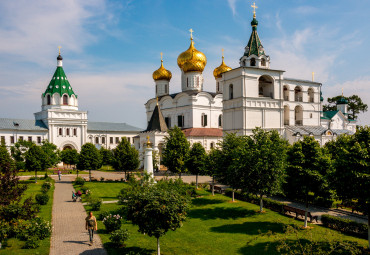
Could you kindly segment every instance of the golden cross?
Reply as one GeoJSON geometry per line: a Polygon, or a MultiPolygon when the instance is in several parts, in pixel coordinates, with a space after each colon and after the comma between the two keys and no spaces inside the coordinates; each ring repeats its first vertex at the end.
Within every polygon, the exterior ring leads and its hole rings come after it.
{"type": "Polygon", "coordinates": [[[63,47],[59,46],[58,45],[59,52],[59,56],[61,53],[60,49],[63,47]]]}
{"type": "Polygon", "coordinates": [[[222,47],[222,57],[224,57],[224,49],[222,47]]]}
{"type": "Polygon", "coordinates": [[[251,4],[251,7],[255,10],[253,12],[255,16],[256,13],[256,9],[259,8],[255,5],[255,1],[252,6],[251,4]]]}
{"type": "Polygon", "coordinates": [[[194,33],[193,29],[190,29],[189,31],[191,34],[191,39],[193,39],[193,31],[194,33]]]}
{"type": "Polygon", "coordinates": [[[313,71],[312,73],[312,80],[314,83],[314,77],[315,73],[313,71]]]}
{"type": "Polygon", "coordinates": [[[161,57],[161,61],[163,61],[163,53],[162,52],[160,53],[161,57]]]}

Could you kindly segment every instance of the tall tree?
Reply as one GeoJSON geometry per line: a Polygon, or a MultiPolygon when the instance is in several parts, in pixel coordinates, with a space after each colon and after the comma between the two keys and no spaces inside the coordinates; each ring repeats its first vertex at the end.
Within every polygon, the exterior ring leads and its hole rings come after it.
{"type": "Polygon", "coordinates": [[[26,169],[25,162],[25,153],[26,153],[33,143],[25,140],[21,141],[19,141],[14,144],[15,145],[11,147],[11,155],[15,162],[17,170],[24,170],[26,169]]]}
{"type": "Polygon", "coordinates": [[[191,148],[189,152],[189,156],[186,162],[186,164],[188,171],[192,174],[196,175],[196,188],[198,188],[198,175],[206,174],[205,173],[206,164],[207,156],[204,147],[199,143],[194,143],[191,148]]]}
{"type": "Polygon", "coordinates": [[[61,160],[64,164],[71,165],[76,165],[78,163],[78,159],[79,155],[77,151],[78,150],[72,149],[66,149],[62,151],[61,152],[61,160]]]}
{"type": "Polygon", "coordinates": [[[214,191],[215,179],[217,172],[218,166],[219,159],[220,161],[221,150],[213,148],[212,148],[210,152],[208,154],[206,160],[207,158],[206,167],[206,174],[212,177],[212,194],[214,197],[214,191]]]}
{"type": "Polygon", "coordinates": [[[162,155],[163,164],[173,173],[178,173],[181,179],[181,174],[186,172],[186,161],[189,155],[190,145],[181,129],[176,126],[174,128],[168,131],[168,136],[165,137],[165,141],[163,150],[162,155]]]}
{"type": "MultiPolygon", "coordinates": [[[[362,99],[357,95],[353,95],[349,97],[344,97],[348,102],[348,115],[349,119],[357,119],[359,113],[361,112],[365,113],[368,109],[368,105],[363,103],[362,99]]],[[[328,103],[327,105],[323,105],[323,110],[326,111],[333,111],[337,110],[336,106],[336,102],[343,97],[340,95],[335,97],[329,98],[327,99],[328,103]]]]}
{"type": "Polygon", "coordinates": [[[15,166],[15,162],[12,159],[6,147],[4,146],[0,146],[0,206],[6,206],[12,203],[19,201],[27,186],[19,184],[19,177],[16,176],[18,171],[15,166]]]}
{"type": "Polygon", "coordinates": [[[240,169],[238,163],[240,159],[240,150],[245,147],[248,146],[247,142],[247,138],[243,136],[238,136],[233,133],[225,135],[223,140],[220,144],[220,151],[214,159],[216,160],[216,171],[217,181],[230,186],[232,189],[232,201],[235,202],[234,196],[235,190],[241,188],[240,175],[240,169]]]}
{"type": "Polygon", "coordinates": [[[329,190],[327,176],[332,168],[330,157],[326,152],[326,150],[320,147],[319,143],[313,137],[305,136],[303,140],[295,143],[293,145],[288,151],[288,156],[287,160],[288,164],[287,169],[287,175],[286,184],[284,185],[285,191],[289,196],[305,198],[305,214],[304,227],[307,227],[308,197],[309,193],[313,192],[315,196],[322,194],[329,195],[325,192],[329,190]]]}
{"type": "Polygon", "coordinates": [[[128,138],[124,137],[113,151],[113,159],[112,164],[114,169],[117,170],[123,170],[125,174],[125,179],[127,179],[127,171],[130,170],[136,170],[139,166],[140,161],[139,160],[139,154],[137,150],[133,147],[127,139],[128,138]]]}
{"type": "Polygon", "coordinates": [[[98,149],[91,143],[87,143],[82,146],[82,147],[80,152],[78,161],[77,166],[78,169],[83,170],[89,170],[89,179],[91,182],[91,170],[95,170],[100,168],[102,163],[101,156],[98,149]]]}
{"type": "Polygon", "coordinates": [[[160,185],[156,184],[154,185],[146,185],[141,188],[135,188],[130,193],[127,200],[127,218],[132,221],[133,224],[139,227],[138,231],[151,237],[154,236],[157,240],[157,254],[160,255],[160,245],[159,238],[164,235],[169,230],[175,231],[178,228],[182,226],[182,222],[186,219],[187,213],[189,206],[189,198],[177,192],[181,189],[174,188],[170,185],[160,185]]]}
{"type": "Polygon", "coordinates": [[[105,165],[112,165],[113,158],[113,154],[112,150],[104,148],[105,147],[101,147],[99,151],[102,157],[102,164],[105,165]]]}
{"type": "Polygon", "coordinates": [[[279,133],[276,131],[266,131],[260,128],[253,130],[253,135],[246,137],[248,145],[240,148],[239,147],[238,160],[233,161],[234,166],[239,173],[241,186],[245,191],[258,195],[260,199],[260,212],[263,212],[263,196],[271,196],[282,192],[282,185],[285,179],[286,155],[288,147],[287,141],[280,137],[279,133]]]}
{"type": "Polygon", "coordinates": [[[60,162],[60,152],[56,145],[52,143],[51,144],[48,140],[44,140],[42,143],[41,147],[45,154],[45,167],[48,168],[52,167],[56,165],[60,162]]]}
{"type": "Polygon", "coordinates": [[[47,156],[40,146],[35,145],[37,144],[32,144],[31,146],[25,154],[25,165],[27,170],[29,171],[34,170],[35,172],[35,182],[37,182],[37,172],[40,171],[45,170],[47,167],[49,162],[48,161],[47,156]]]}

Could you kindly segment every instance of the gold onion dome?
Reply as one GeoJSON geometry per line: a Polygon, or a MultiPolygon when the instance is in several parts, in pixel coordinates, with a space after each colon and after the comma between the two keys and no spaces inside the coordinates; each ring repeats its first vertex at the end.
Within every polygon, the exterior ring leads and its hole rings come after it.
{"type": "Polygon", "coordinates": [[[221,65],[215,68],[213,72],[213,74],[215,78],[215,79],[220,78],[222,77],[222,73],[232,70],[232,68],[231,68],[225,64],[224,60],[224,56],[222,56],[222,61],[221,65]]]}
{"type": "Polygon", "coordinates": [[[163,60],[161,58],[161,64],[160,68],[153,72],[153,78],[155,81],[160,80],[166,80],[170,81],[172,77],[172,73],[168,70],[164,68],[163,64],[163,60]]]}
{"type": "Polygon", "coordinates": [[[194,42],[192,36],[191,39],[191,43],[188,49],[180,54],[177,59],[178,66],[185,72],[198,71],[202,73],[207,63],[207,59],[205,55],[194,47],[194,42]]]}

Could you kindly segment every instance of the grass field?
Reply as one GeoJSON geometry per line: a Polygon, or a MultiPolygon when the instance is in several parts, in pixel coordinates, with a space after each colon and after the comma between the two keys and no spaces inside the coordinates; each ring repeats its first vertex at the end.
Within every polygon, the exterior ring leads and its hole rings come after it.
{"type": "MultiPolygon", "coordinates": [[[[34,176],[35,174],[35,172],[33,171],[19,171],[17,174],[17,176],[34,176]]],[[[36,175],[40,176],[44,176],[46,172],[49,176],[50,175],[54,174],[54,171],[40,171],[36,173],[38,174],[36,175]]],[[[88,174],[88,171],[79,171],[79,174],[88,174]]],[[[73,170],[71,174],[77,174],[77,171],[73,170]]]]}
{"type": "MultiPolygon", "coordinates": [[[[50,248],[50,237],[40,241],[40,246],[36,249],[21,249],[25,242],[14,238],[8,239],[8,247],[0,250],[0,255],[31,255],[35,254],[40,255],[48,255],[50,248]]],[[[46,205],[41,206],[40,211],[38,215],[44,219],[51,222],[52,216],[52,208],[53,200],[54,184],[48,192],[50,199],[46,205]]],[[[22,203],[28,196],[34,196],[40,192],[42,184],[44,183],[44,180],[40,180],[36,183],[33,181],[23,181],[21,182],[28,185],[28,187],[24,194],[22,198],[22,203]]]]}
{"type": "MultiPolygon", "coordinates": [[[[100,198],[104,201],[108,201],[117,200],[117,196],[119,192],[123,187],[126,184],[122,182],[99,182],[95,181],[93,182],[85,182],[84,186],[85,186],[91,191],[92,195],[96,196],[100,198]]],[[[80,186],[73,185],[76,191],[80,190],[80,186]]]]}
{"type": "MultiPolygon", "coordinates": [[[[192,206],[187,219],[182,228],[172,231],[167,232],[165,236],[160,239],[161,245],[161,254],[210,254],[215,255],[220,254],[280,254],[275,250],[278,243],[278,239],[286,236],[285,231],[286,226],[291,225],[303,225],[303,221],[298,221],[270,210],[266,209],[266,213],[262,214],[256,212],[260,208],[256,205],[239,201],[231,203],[230,198],[223,195],[219,195],[212,196],[208,191],[199,191],[202,196],[192,200],[192,206]],[[271,230],[275,235],[269,237],[260,233],[266,233],[271,230]]],[[[141,254],[155,254],[156,246],[156,239],[139,233],[137,227],[127,222],[122,226],[130,231],[130,236],[125,248],[120,249],[112,248],[109,241],[109,234],[105,232],[104,224],[99,220],[98,225],[100,236],[106,248],[111,255],[125,254],[132,250],[141,254]]],[[[337,240],[344,240],[357,241],[361,246],[366,246],[367,242],[366,240],[344,235],[336,231],[332,230],[317,225],[311,230],[300,230],[299,236],[288,236],[289,239],[294,240],[298,238],[305,239],[312,234],[314,239],[322,241],[337,240]]],[[[113,197],[118,193],[120,189],[119,185],[114,185],[110,188],[107,187],[115,183],[91,183],[95,190],[95,195],[103,197],[113,197]]],[[[103,204],[101,211],[114,211],[121,207],[116,204],[103,204]]],[[[87,210],[91,209],[86,205],[87,210]]],[[[100,214],[97,211],[95,215],[100,214]]]]}

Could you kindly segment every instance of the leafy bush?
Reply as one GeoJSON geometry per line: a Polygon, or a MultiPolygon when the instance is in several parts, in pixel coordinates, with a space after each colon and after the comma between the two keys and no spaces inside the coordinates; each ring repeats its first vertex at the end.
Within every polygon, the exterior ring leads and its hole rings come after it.
{"type": "Polygon", "coordinates": [[[39,205],[35,204],[31,196],[25,200],[23,204],[19,203],[15,204],[11,204],[6,206],[1,206],[0,209],[0,218],[8,222],[19,219],[28,219],[33,217],[38,213],[40,208],[39,205]]]}
{"type": "Polygon", "coordinates": [[[45,178],[45,182],[47,182],[51,183],[53,180],[51,177],[47,176],[43,177],[45,178]]]}
{"type": "Polygon", "coordinates": [[[10,234],[10,230],[11,231],[9,223],[4,221],[0,221],[0,243],[4,243],[6,241],[10,234]]]}
{"type": "Polygon", "coordinates": [[[122,218],[121,216],[117,214],[115,215],[110,214],[103,219],[103,224],[104,224],[107,231],[108,232],[112,232],[121,228],[122,222],[122,218]]]}
{"type": "Polygon", "coordinates": [[[42,184],[41,191],[47,193],[45,192],[49,191],[52,186],[53,185],[49,182],[45,182],[42,184]]]}
{"type": "Polygon", "coordinates": [[[83,186],[85,182],[85,180],[83,178],[79,177],[77,177],[74,182],[75,185],[78,185],[83,186]]]}
{"type": "Polygon", "coordinates": [[[46,205],[48,203],[49,199],[49,198],[48,194],[44,193],[40,193],[41,194],[37,194],[35,197],[36,201],[39,205],[46,205]]]}
{"type": "Polygon", "coordinates": [[[39,217],[37,217],[29,221],[19,221],[17,225],[17,238],[24,241],[31,240],[29,239],[35,238],[41,240],[42,240],[51,235],[52,228],[50,222],[46,221],[39,217]]]}
{"type": "Polygon", "coordinates": [[[98,216],[98,220],[102,221],[102,220],[108,216],[110,214],[112,214],[108,211],[102,211],[98,216]]]}
{"type": "Polygon", "coordinates": [[[89,195],[88,201],[88,205],[91,206],[92,210],[95,211],[99,211],[101,207],[102,203],[102,200],[96,197],[90,196],[89,195]]]}
{"type": "Polygon", "coordinates": [[[368,226],[365,224],[360,223],[346,219],[344,219],[337,217],[325,214],[321,216],[321,220],[324,226],[325,226],[329,228],[337,230],[344,233],[353,235],[364,238],[367,238],[368,232],[368,226]]]}
{"type": "Polygon", "coordinates": [[[119,229],[112,232],[109,238],[112,243],[113,243],[115,247],[122,247],[124,246],[124,242],[129,238],[129,233],[127,229],[123,230],[119,229]]]}
{"type": "Polygon", "coordinates": [[[40,241],[36,238],[32,238],[28,239],[25,243],[23,247],[25,249],[35,249],[39,247],[40,245],[40,241]]]}
{"type": "Polygon", "coordinates": [[[84,186],[83,185],[80,189],[83,194],[87,194],[87,192],[86,192],[88,189],[88,187],[84,186]]]}

